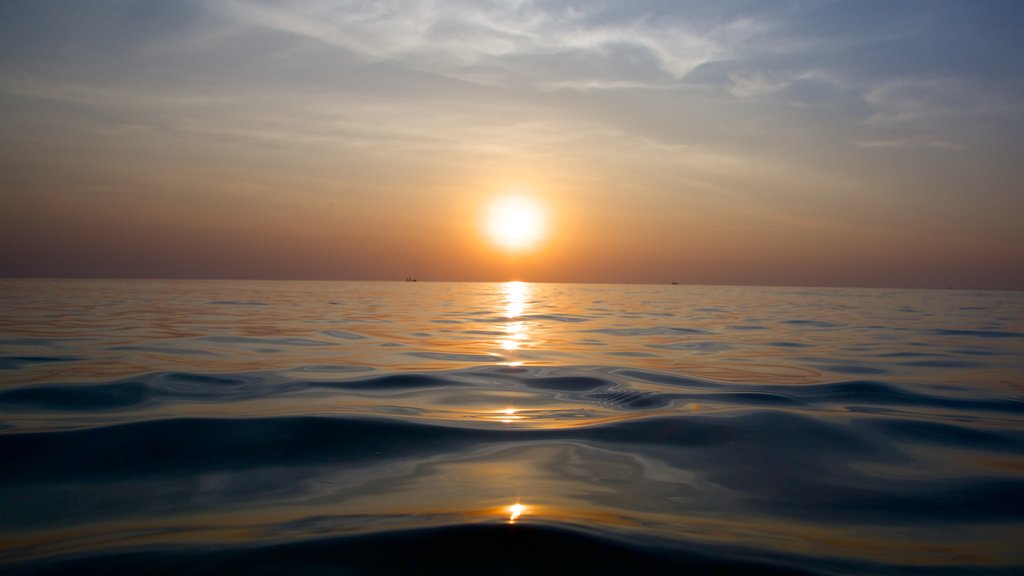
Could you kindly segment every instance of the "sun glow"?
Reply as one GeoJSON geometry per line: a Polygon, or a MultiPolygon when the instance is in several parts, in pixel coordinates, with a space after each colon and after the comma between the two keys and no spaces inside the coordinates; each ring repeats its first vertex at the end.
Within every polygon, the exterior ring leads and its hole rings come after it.
{"type": "Polygon", "coordinates": [[[508,507],[509,517],[509,523],[515,523],[520,517],[526,509],[526,506],[522,505],[522,504],[518,502],[508,507]]]}
{"type": "Polygon", "coordinates": [[[541,205],[531,198],[520,196],[509,196],[500,199],[493,204],[488,211],[486,223],[486,230],[494,242],[505,249],[516,251],[532,247],[543,237],[545,225],[545,213],[541,205]]]}

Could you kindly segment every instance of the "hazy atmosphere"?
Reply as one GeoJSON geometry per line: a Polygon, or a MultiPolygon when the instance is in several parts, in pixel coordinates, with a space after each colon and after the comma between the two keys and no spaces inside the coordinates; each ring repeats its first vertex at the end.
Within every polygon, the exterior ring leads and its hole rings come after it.
{"type": "Polygon", "coordinates": [[[1019,576],[1024,574],[1024,28],[1024,0],[0,0],[0,571],[4,576],[240,574],[646,575],[841,576],[1019,576]]]}
{"type": "Polygon", "coordinates": [[[416,1],[9,1],[0,3],[0,261],[2,276],[481,280],[995,288],[1024,289],[1024,75],[1022,71],[1024,4],[1007,1],[708,2],[416,1]],[[530,202],[495,216],[493,204],[509,197],[530,202]]]}

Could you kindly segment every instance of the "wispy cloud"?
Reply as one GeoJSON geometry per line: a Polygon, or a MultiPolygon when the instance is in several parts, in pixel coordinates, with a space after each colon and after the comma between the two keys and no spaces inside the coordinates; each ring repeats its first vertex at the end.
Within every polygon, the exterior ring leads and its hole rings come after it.
{"type": "Polygon", "coordinates": [[[984,119],[1017,119],[1024,116],[1024,106],[1017,102],[1009,101],[1001,94],[987,90],[963,79],[944,77],[913,77],[891,80],[868,90],[865,95],[866,101],[874,107],[874,114],[868,119],[868,123],[876,125],[922,124],[967,118],[975,120],[984,119]]]}
{"type": "Polygon", "coordinates": [[[802,84],[816,83],[829,86],[834,89],[848,89],[847,83],[834,74],[822,69],[784,70],[766,70],[756,69],[752,71],[738,71],[727,74],[728,82],[726,90],[735,97],[743,99],[768,97],[772,95],[787,91],[802,84]]]}
{"type": "Polygon", "coordinates": [[[965,143],[1002,128],[1002,124],[1024,120],[1024,105],[1005,91],[995,87],[987,89],[973,82],[959,77],[900,77],[864,89],[864,99],[871,112],[863,124],[879,133],[882,137],[855,142],[860,148],[905,148],[926,147],[951,150],[963,150],[969,146],[965,143]]]}
{"type": "Polygon", "coordinates": [[[881,149],[892,149],[926,147],[950,150],[964,150],[965,146],[954,141],[923,136],[888,140],[871,140],[854,142],[857,147],[868,149],[876,148],[881,149]]]}
{"type": "Polygon", "coordinates": [[[221,0],[215,5],[224,13],[242,23],[316,40],[373,59],[398,59],[429,71],[472,79],[489,77],[478,70],[486,66],[493,76],[503,72],[532,80],[544,80],[546,64],[529,58],[542,56],[555,62],[569,58],[584,65],[577,69],[592,75],[573,79],[593,87],[620,81],[621,72],[639,57],[648,59],[665,80],[679,79],[706,62],[732,57],[735,48],[761,32],[764,24],[748,18],[738,18],[700,27],[679,16],[670,17],[638,12],[627,18],[603,19],[600,4],[560,5],[526,0],[495,2],[393,0],[378,2],[354,1],[259,2],[252,0],[221,0]],[[526,59],[536,73],[530,77],[516,59],[526,59]]]}

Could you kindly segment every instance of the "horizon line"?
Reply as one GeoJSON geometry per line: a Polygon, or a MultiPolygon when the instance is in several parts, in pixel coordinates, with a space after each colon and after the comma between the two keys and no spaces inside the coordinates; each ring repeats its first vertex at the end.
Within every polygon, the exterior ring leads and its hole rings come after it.
{"type": "Polygon", "coordinates": [[[462,283],[501,284],[513,282],[532,284],[624,285],[653,286],[776,288],[848,289],[970,291],[1015,292],[1024,291],[1024,287],[1008,288],[965,286],[915,286],[879,285],[810,284],[732,283],[660,281],[574,281],[514,279],[496,280],[422,279],[410,276],[411,281],[405,278],[301,278],[241,277],[181,276],[177,277],[143,276],[10,276],[0,275],[0,281],[13,280],[95,281],[209,281],[232,282],[384,282],[407,283],[462,283]]]}

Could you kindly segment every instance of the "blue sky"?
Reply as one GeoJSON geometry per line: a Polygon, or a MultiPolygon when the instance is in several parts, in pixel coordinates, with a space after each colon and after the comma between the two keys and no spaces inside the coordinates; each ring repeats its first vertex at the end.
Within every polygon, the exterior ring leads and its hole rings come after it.
{"type": "Polygon", "coordinates": [[[510,274],[537,280],[857,285],[1020,287],[1024,285],[1024,168],[1024,76],[1020,59],[1024,4],[992,1],[595,2],[265,1],[260,0],[35,2],[15,0],[0,4],[0,197],[5,206],[0,241],[17,248],[0,255],[0,275],[47,275],[350,278],[402,278],[409,274],[456,280],[504,279],[510,274]],[[511,264],[476,235],[481,205],[506,189],[527,190],[549,204],[555,228],[548,246],[511,264]]]}

